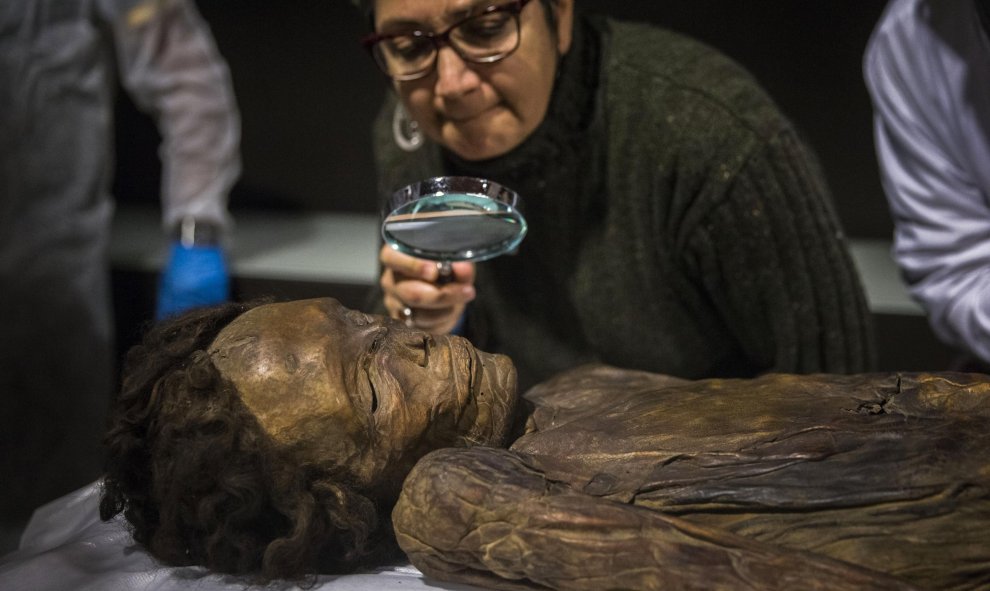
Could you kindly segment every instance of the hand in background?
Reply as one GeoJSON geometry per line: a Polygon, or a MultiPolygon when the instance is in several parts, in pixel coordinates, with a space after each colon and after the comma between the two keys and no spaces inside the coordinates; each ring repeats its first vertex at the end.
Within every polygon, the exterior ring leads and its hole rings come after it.
{"type": "Polygon", "coordinates": [[[228,269],[223,249],[216,245],[199,245],[187,246],[175,241],[170,248],[169,259],[162,274],[159,286],[155,318],[159,320],[183,312],[192,308],[217,304],[228,300],[230,292],[230,282],[228,269]]]}

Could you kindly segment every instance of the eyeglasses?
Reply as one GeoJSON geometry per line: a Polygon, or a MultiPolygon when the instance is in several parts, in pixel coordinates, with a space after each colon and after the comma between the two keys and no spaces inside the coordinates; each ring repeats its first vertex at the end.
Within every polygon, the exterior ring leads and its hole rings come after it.
{"type": "Polygon", "coordinates": [[[464,61],[474,63],[494,63],[510,55],[518,48],[520,40],[520,12],[532,0],[515,0],[508,3],[489,7],[454,24],[441,33],[416,30],[408,32],[392,34],[381,34],[373,33],[363,38],[362,43],[385,74],[395,81],[410,81],[425,77],[435,70],[438,52],[445,45],[450,46],[464,61]]]}

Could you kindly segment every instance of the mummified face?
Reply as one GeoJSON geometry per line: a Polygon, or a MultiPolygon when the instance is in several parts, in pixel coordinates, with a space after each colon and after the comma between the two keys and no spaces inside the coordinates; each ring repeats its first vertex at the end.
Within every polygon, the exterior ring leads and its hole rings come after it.
{"type": "Polygon", "coordinates": [[[210,349],[211,358],[223,376],[234,384],[246,405],[277,443],[310,449],[319,463],[332,462],[353,474],[357,484],[372,489],[384,482],[400,481],[423,454],[442,447],[499,444],[507,432],[516,400],[516,374],[508,357],[481,352],[461,337],[436,337],[387,318],[367,315],[345,308],[335,300],[328,298],[262,305],[247,312],[221,330],[210,349]]]}

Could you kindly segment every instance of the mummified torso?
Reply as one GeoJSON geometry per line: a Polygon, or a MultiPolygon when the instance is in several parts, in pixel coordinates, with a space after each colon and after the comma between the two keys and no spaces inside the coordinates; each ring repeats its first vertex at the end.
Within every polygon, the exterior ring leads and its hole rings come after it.
{"type": "Polygon", "coordinates": [[[490,449],[446,450],[425,458],[407,482],[394,519],[401,544],[416,564],[434,576],[507,588],[599,589],[604,588],[910,588],[968,589],[990,587],[990,465],[985,458],[990,445],[990,377],[961,374],[825,376],[772,375],[752,380],[681,381],[659,375],[588,366],[562,375],[526,393],[533,407],[525,433],[507,451],[490,449]]]}

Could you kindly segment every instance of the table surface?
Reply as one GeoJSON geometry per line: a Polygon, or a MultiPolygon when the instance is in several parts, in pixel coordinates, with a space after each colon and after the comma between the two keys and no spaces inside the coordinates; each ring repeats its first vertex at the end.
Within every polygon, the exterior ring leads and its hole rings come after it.
{"type": "MultiPolygon", "coordinates": [[[[315,212],[255,212],[237,212],[228,251],[234,276],[258,279],[373,285],[377,280],[377,254],[380,240],[377,216],[369,214],[315,212]]],[[[851,251],[864,284],[870,308],[874,313],[917,316],[923,314],[922,309],[910,296],[891,257],[889,240],[850,240],[851,251]]],[[[111,263],[118,269],[155,271],[161,267],[166,247],[156,207],[120,206],[115,215],[110,249],[111,263]]]]}

